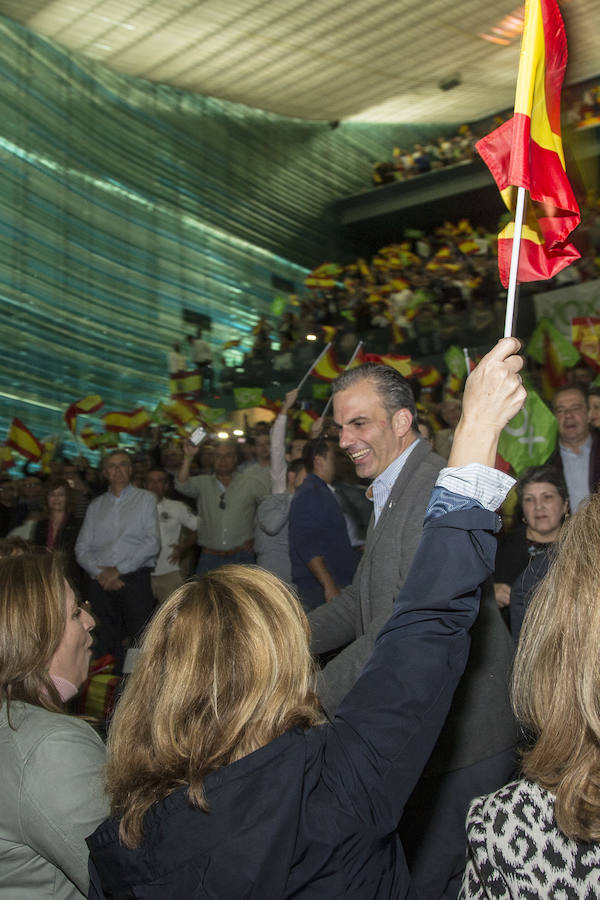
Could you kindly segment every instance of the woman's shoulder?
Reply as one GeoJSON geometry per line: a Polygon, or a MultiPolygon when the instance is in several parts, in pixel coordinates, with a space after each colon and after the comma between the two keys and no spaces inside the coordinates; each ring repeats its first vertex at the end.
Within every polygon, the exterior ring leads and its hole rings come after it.
{"type": "Polygon", "coordinates": [[[483,826],[497,833],[503,830],[511,818],[525,826],[535,824],[538,829],[544,821],[551,825],[554,820],[553,814],[554,796],[535,783],[526,779],[519,779],[508,784],[493,793],[476,798],[472,802],[469,810],[467,823],[468,827],[475,826],[479,827],[483,826]]]}
{"type": "Polygon", "coordinates": [[[55,746],[58,753],[63,753],[62,746],[70,756],[83,746],[104,753],[104,743],[87,722],[65,714],[50,711],[32,704],[20,702],[12,702],[10,709],[10,725],[5,703],[2,708],[2,723],[8,726],[15,742],[24,756],[28,755],[35,751],[41,744],[55,746]]]}
{"type": "Polygon", "coordinates": [[[559,830],[554,817],[554,795],[533,782],[523,779],[512,783],[491,794],[472,801],[467,820],[469,858],[460,899],[483,896],[478,885],[485,884],[488,890],[485,896],[542,898],[560,896],[588,898],[597,897],[600,868],[600,845],[596,842],[578,842],[567,837],[559,830]]]}

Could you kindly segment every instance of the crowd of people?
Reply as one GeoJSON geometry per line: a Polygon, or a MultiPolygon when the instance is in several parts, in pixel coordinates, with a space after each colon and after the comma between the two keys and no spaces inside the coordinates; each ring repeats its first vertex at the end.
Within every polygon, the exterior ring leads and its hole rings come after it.
{"type": "Polygon", "coordinates": [[[473,160],[475,153],[475,143],[477,139],[469,125],[463,125],[454,136],[440,136],[435,140],[425,144],[415,143],[412,150],[396,147],[393,151],[393,160],[375,163],[372,175],[372,182],[376,186],[402,181],[442,168],[473,160]]]}
{"type": "MultiPolygon", "coordinates": [[[[305,293],[292,296],[274,326],[263,315],[252,332],[252,347],[242,350],[238,339],[219,349],[210,340],[210,322],[186,339],[187,349],[179,342],[168,354],[169,373],[196,371],[203,377],[197,396],[230,396],[236,387],[277,386],[298,383],[322,346],[331,341],[340,363],[347,363],[360,339],[368,353],[395,353],[444,369],[443,354],[452,344],[486,352],[504,327],[505,295],[499,284],[495,251],[496,236],[464,219],[455,223],[445,223],[429,233],[412,232],[399,243],[381,248],[370,260],[360,259],[349,265],[330,263],[317,267],[308,277],[305,293]]],[[[590,207],[582,211],[582,223],[574,238],[582,258],[551,280],[534,284],[536,293],[600,278],[600,233],[597,201],[590,197],[590,207]]]]}
{"type": "Polygon", "coordinates": [[[548,885],[567,884],[577,897],[593,896],[600,881],[600,802],[594,786],[599,732],[592,693],[598,689],[595,660],[599,598],[597,563],[600,469],[600,389],[567,382],[551,401],[558,424],[557,446],[546,464],[523,472],[517,484],[518,510],[512,532],[501,532],[494,566],[498,511],[513,479],[494,469],[498,435],[525,400],[516,340],[503,339],[466,380],[464,398],[447,398],[441,412],[446,428],[431,432],[407,380],[391,367],[366,362],[333,381],[333,416],[316,419],[308,436],[294,429],[298,390],[288,391],[274,421],[258,423],[242,443],[192,434],[181,444],[169,440],[134,455],[119,449],[106,453],[98,471],[85,460],[53,459],[50,474],[0,478],[0,747],[6,773],[4,813],[0,820],[0,895],[110,898],[194,896],[200,888],[217,896],[323,896],[455,898],[549,896],[548,885]],[[64,710],[85,681],[91,655],[109,660],[124,689],[109,727],[108,752],[93,728],[64,710]],[[510,702],[509,679],[517,642],[515,669],[516,715],[528,728],[524,743],[510,702]],[[525,808],[528,852],[513,841],[525,808]],[[561,861],[547,852],[548,841],[560,849],[561,861]],[[555,636],[568,634],[563,655],[555,636]],[[563,726],[572,744],[557,739],[563,726]]]}
{"type": "MultiPolygon", "coordinates": [[[[456,134],[444,134],[426,143],[415,143],[412,149],[395,147],[392,154],[392,159],[375,163],[372,172],[372,184],[377,187],[405,180],[450,166],[472,161],[476,155],[475,145],[477,141],[512,115],[512,111],[473,125],[465,124],[461,126],[456,134]]],[[[572,129],[588,128],[600,124],[600,86],[595,80],[567,88],[564,97],[564,119],[566,127],[572,129]]]]}

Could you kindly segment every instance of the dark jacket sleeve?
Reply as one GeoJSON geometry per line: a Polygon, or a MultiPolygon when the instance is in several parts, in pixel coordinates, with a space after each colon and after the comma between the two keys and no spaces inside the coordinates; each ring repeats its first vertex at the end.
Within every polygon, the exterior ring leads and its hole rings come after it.
{"type": "Polygon", "coordinates": [[[405,803],[423,769],[446,718],[455,689],[466,664],[469,647],[468,632],[478,613],[479,586],[493,569],[496,539],[500,521],[495,514],[479,508],[452,512],[428,522],[409,573],[390,618],[378,636],[373,654],[356,684],[341,703],[327,739],[325,775],[334,794],[364,822],[386,834],[396,825],[405,803]]]}

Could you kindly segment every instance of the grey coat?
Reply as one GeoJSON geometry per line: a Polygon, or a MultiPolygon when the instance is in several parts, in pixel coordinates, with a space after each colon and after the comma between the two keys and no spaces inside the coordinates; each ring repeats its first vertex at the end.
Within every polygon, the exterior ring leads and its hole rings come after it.
{"type": "Polygon", "coordinates": [[[84,840],[108,814],[108,804],[101,785],[105,755],[103,743],[87,723],[69,716],[51,712],[29,704],[12,702],[8,724],[5,702],[0,709],[0,769],[2,776],[0,815],[0,897],[9,900],[34,900],[41,897],[50,900],[79,900],[88,894],[88,851],[84,840]]]}
{"type": "MultiPolygon", "coordinates": [[[[424,514],[439,471],[447,462],[432,451],[426,442],[420,441],[408,458],[393,487],[387,504],[375,525],[372,517],[368,531],[363,556],[352,583],[332,601],[314,610],[309,617],[312,633],[312,652],[322,654],[343,647],[340,653],[320,671],[317,690],[322,704],[329,716],[333,715],[338,704],[355,682],[370,654],[376,637],[390,613],[394,601],[405,579],[422,532],[424,514]]],[[[484,591],[480,614],[472,632],[472,647],[466,671],[457,691],[450,714],[429,764],[428,775],[451,771],[490,757],[514,745],[516,732],[508,697],[507,676],[513,653],[512,641],[492,597],[484,591]]]]}

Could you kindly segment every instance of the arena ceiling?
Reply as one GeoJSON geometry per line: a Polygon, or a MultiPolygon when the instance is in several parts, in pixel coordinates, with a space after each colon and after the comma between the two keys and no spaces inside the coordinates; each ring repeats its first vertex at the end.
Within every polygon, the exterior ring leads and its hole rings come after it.
{"type": "MultiPolygon", "coordinates": [[[[0,0],[0,13],[65,46],[122,73],[289,116],[312,120],[417,123],[473,121],[513,105],[523,9],[510,0],[393,0],[387,4],[367,0],[71,0],[0,0]]],[[[600,0],[562,0],[561,6],[567,26],[570,61],[566,82],[574,83],[600,74],[600,0]]]]}

